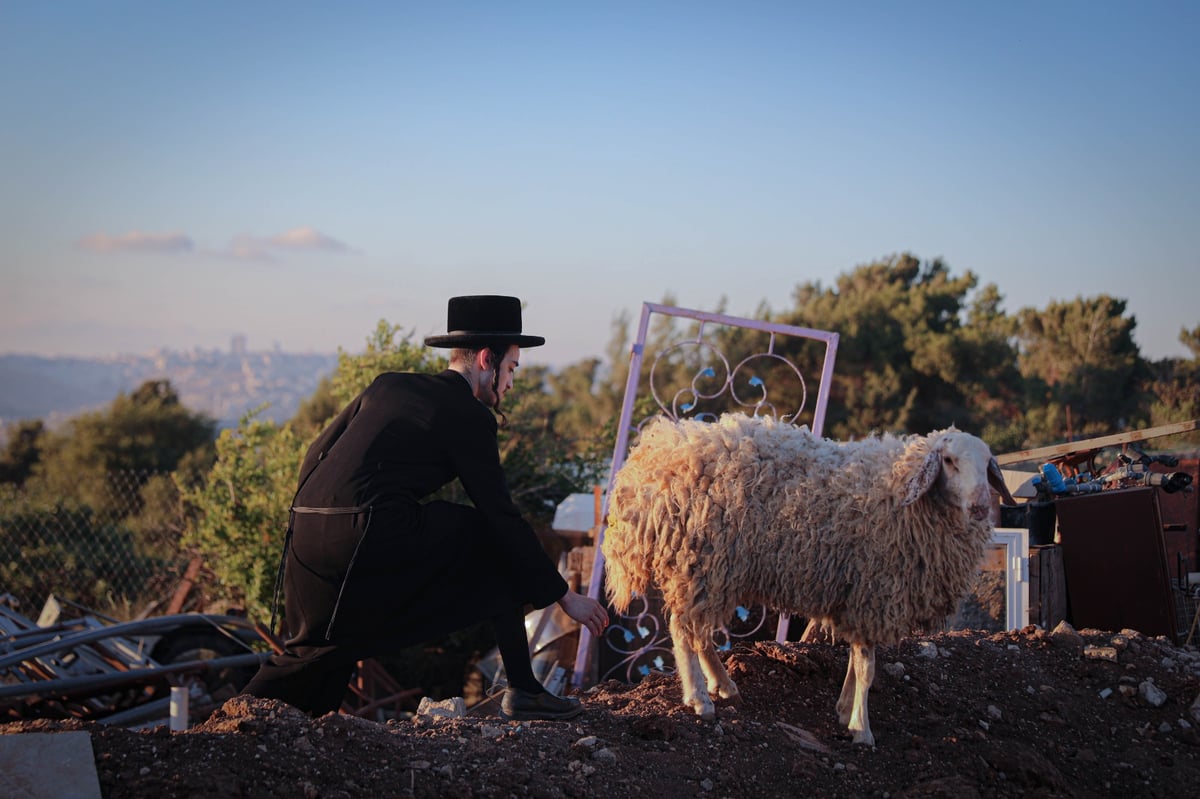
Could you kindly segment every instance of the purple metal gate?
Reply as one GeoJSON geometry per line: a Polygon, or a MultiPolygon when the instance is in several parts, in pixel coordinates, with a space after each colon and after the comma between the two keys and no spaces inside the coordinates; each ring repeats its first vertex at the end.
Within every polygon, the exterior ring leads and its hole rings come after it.
{"type": "MultiPolygon", "coordinates": [[[[808,403],[808,387],[800,370],[792,361],[775,351],[782,338],[805,340],[823,348],[821,373],[810,425],[813,435],[822,435],[838,341],[836,333],[654,304],[644,303],[637,338],[631,348],[629,371],[609,476],[609,486],[627,456],[631,437],[650,419],[663,415],[673,418],[714,416],[706,405],[741,408],[754,415],[769,415],[783,421],[797,422],[808,403]],[[765,347],[732,363],[706,333],[732,328],[767,336],[765,347]],[[696,322],[696,335],[665,343],[654,353],[645,352],[651,317],[657,315],[670,325],[676,317],[696,322]],[[681,385],[666,385],[663,371],[678,373],[681,362],[690,378],[681,385]],[[643,418],[634,421],[634,408],[647,396],[653,400],[653,410],[643,418]],[[645,387],[641,379],[644,363],[650,364],[645,387]],[[781,391],[774,390],[776,382],[784,385],[781,391]]],[[[581,628],[572,684],[582,688],[601,652],[615,663],[605,668],[598,679],[616,678],[631,681],[653,669],[663,670],[672,655],[671,642],[657,608],[648,598],[640,596],[628,615],[616,617],[599,640],[593,640],[586,628],[581,628]]],[[[767,608],[741,608],[714,642],[725,649],[733,638],[748,637],[761,629],[770,616],[767,608]]],[[[600,524],[588,594],[595,599],[601,596],[604,561],[601,551],[605,526],[600,524]]],[[[788,618],[780,614],[776,632],[779,642],[787,638],[788,618]]],[[[607,517],[608,491],[604,493],[601,520],[607,517]]]]}

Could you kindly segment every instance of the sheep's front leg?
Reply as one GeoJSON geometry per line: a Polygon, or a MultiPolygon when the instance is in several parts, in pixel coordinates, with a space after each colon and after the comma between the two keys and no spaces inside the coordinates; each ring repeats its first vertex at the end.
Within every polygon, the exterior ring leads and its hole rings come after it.
{"type": "Polygon", "coordinates": [[[875,742],[869,724],[867,699],[869,690],[873,682],[875,671],[875,654],[873,646],[853,642],[850,646],[850,662],[845,683],[838,704],[839,718],[853,734],[853,743],[873,746],[875,742]],[[845,715],[847,701],[853,696],[848,719],[845,715]]]}
{"type": "Polygon", "coordinates": [[[677,619],[676,615],[671,613],[670,632],[672,637],[677,670],[680,677],[684,705],[690,705],[702,719],[711,720],[715,718],[715,707],[706,690],[704,674],[701,670],[696,642],[677,619]]]}
{"type": "Polygon", "coordinates": [[[729,700],[733,702],[740,700],[740,693],[736,685],[729,676],[712,643],[710,638],[699,653],[700,665],[706,678],[707,688],[710,695],[718,696],[721,700],[729,700]]]}

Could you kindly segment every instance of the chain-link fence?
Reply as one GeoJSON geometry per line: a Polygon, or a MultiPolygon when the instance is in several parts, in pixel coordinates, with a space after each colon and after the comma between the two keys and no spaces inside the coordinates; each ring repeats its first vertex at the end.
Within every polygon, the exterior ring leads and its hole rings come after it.
{"type": "Polygon", "coordinates": [[[153,604],[167,605],[188,561],[180,546],[184,522],[179,494],[169,474],[141,472],[111,472],[81,490],[31,490],[0,484],[0,594],[9,594],[25,614],[35,617],[49,594],[121,619],[134,618],[153,604]]]}

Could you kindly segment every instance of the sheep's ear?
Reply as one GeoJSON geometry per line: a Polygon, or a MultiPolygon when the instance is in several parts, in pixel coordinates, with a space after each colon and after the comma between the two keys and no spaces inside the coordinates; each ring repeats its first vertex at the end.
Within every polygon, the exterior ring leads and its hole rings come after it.
{"type": "Polygon", "coordinates": [[[987,473],[988,481],[991,486],[1000,496],[1005,505],[1017,505],[1004,480],[1002,472],[996,458],[992,456],[989,460],[987,473]]]}
{"type": "Polygon", "coordinates": [[[901,505],[906,506],[915,502],[931,488],[939,475],[941,464],[941,455],[940,448],[933,448],[926,455],[920,465],[908,479],[906,483],[906,490],[901,505]]]}

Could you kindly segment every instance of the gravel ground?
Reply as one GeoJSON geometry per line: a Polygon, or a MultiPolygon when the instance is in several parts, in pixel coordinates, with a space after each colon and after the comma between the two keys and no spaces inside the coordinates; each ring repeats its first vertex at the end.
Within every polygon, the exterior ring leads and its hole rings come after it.
{"type": "Polygon", "coordinates": [[[724,658],[743,695],[740,704],[720,707],[716,722],[703,722],[681,706],[677,678],[656,672],[637,685],[607,681],[581,694],[585,714],[569,722],[505,722],[481,705],[465,718],[416,718],[382,724],[342,714],[311,719],[284,704],[238,696],[186,732],[122,730],[71,721],[22,721],[0,726],[8,734],[86,729],[91,735],[104,797],[640,797],[759,797],[1186,796],[1200,791],[1200,651],[1131,632],[1075,631],[1064,625],[1051,634],[1034,627],[1006,634],[965,631],[911,639],[877,651],[877,678],[869,699],[876,747],[857,746],[836,722],[834,706],[847,663],[846,647],[824,643],[756,643],[735,647],[724,658]]]}

